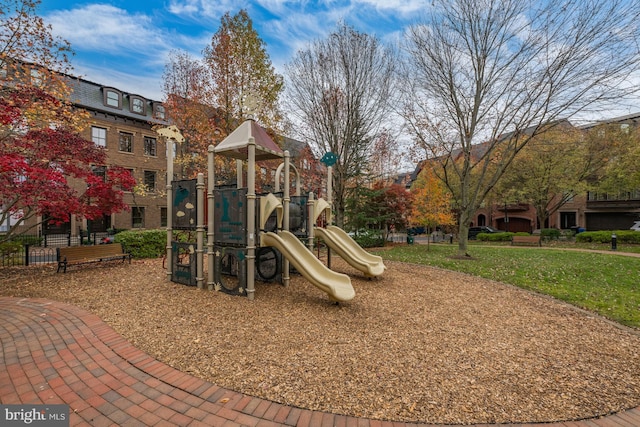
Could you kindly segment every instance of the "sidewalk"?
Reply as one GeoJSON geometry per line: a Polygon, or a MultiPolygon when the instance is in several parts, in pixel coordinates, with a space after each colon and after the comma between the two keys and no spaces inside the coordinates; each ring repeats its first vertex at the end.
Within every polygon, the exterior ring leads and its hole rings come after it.
{"type": "MultiPolygon", "coordinates": [[[[154,359],[134,347],[96,316],[72,305],[39,299],[0,298],[0,343],[2,347],[0,362],[0,404],[68,404],[71,410],[70,426],[258,426],[263,427],[280,426],[405,427],[423,425],[366,419],[290,407],[228,390],[176,370],[154,359]]],[[[640,406],[604,418],[537,424],[508,424],[513,427],[640,427],[640,406]]]]}

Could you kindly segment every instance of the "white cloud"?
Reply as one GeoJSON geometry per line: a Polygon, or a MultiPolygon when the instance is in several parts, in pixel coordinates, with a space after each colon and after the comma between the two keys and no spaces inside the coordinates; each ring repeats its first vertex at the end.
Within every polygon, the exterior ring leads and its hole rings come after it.
{"type": "MultiPolygon", "coordinates": [[[[52,25],[54,34],[68,40],[78,55],[72,59],[73,64],[87,79],[101,83],[135,82],[146,87],[150,86],[144,79],[155,79],[153,84],[157,86],[171,50],[175,49],[184,50],[196,58],[201,57],[202,49],[209,44],[224,13],[236,14],[241,8],[247,10],[259,35],[267,44],[267,50],[277,72],[283,75],[283,67],[301,49],[307,48],[311,42],[324,38],[335,29],[338,22],[343,21],[360,31],[376,35],[386,42],[396,41],[403,23],[415,16],[415,12],[428,6],[429,0],[169,0],[162,5],[156,5],[151,2],[144,12],[133,12],[105,3],[93,3],[89,1],[71,9],[55,10],[43,18],[52,25]]],[[[154,88],[151,95],[141,90],[140,95],[157,97],[158,90],[154,88]]]]}
{"type": "Polygon", "coordinates": [[[378,12],[389,13],[396,12],[405,15],[423,11],[430,7],[430,0],[353,0],[353,4],[359,4],[374,7],[378,12]]]}
{"type": "Polygon", "coordinates": [[[130,12],[107,4],[87,4],[73,9],[55,11],[42,18],[51,25],[54,34],[69,41],[73,50],[79,54],[71,59],[75,74],[97,83],[112,85],[126,91],[155,99],[161,99],[161,76],[171,50],[178,49],[187,51],[198,57],[202,49],[209,42],[211,37],[193,36],[165,28],[161,16],[151,14],[163,11],[151,11],[147,14],[130,12]]]}
{"type": "Polygon", "coordinates": [[[168,11],[177,16],[186,17],[190,17],[194,19],[208,19],[213,18],[217,20],[227,12],[234,13],[243,8],[247,9],[249,5],[249,1],[245,0],[171,0],[169,4],[168,11]]]}
{"type": "Polygon", "coordinates": [[[101,52],[146,51],[166,47],[165,41],[155,26],[150,16],[142,14],[130,14],[126,11],[110,5],[102,4],[91,4],[81,8],[53,12],[47,17],[47,21],[51,24],[56,34],[69,41],[74,48],[90,50],[101,52]]]}

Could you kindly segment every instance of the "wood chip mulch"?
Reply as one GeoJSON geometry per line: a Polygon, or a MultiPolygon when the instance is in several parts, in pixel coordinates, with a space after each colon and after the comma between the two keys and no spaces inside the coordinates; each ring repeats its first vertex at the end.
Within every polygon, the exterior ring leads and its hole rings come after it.
{"type": "Polygon", "coordinates": [[[71,303],[95,313],[141,350],[176,368],[230,389],[298,407],[383,420],[437,423],[516,423],[570,420],[607,414],[640,405],[640,334],[563,303],[513,287],[459,273],[387,261],[387,271],[379,279],[369,280],[335,257],[332,268],[350,275],[357,296],[352,301],[338,305],[300,276],[293,275],[288,288],[276,283],[256,283],[255,301],[169,282],[161,260],[134,261],[132,265],[86,266],[59,275],[50,267],[0,269],[0,296],[47,298],[71,303]]]}

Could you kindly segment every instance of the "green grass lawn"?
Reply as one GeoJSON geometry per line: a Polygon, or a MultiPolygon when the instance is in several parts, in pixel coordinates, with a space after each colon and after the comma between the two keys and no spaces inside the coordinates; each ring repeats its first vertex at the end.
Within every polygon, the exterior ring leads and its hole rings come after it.
{"type": "Polygon", "coordinates": [[[600,314],[610,319],[631,327],[640,328],[640,258],[619,255],[614,252],[606,253],[569,251],[553,248],[506,247],[483,244],[473,244],[468,247],[473,259],[455,259],[458,245],[432,244],[428,245],[399,245],[378,253],[385,259],[432,266],[466,273],[514,285],[522,288],[549,295],[577,306],[600,314]]]}

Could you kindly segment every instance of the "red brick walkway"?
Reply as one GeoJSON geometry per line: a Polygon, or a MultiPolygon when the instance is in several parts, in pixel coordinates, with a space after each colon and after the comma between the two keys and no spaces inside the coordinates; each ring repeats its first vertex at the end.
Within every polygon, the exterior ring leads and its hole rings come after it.
{"type": "MultiPolygon", "coordinates": [[[[70,425],[113,426],[308,426],[406,427],[417,425],[365,419],[307,410],[283,405],[228,390],[176,370],[156,360],[134,347],[96,316],[74,306],[47,300],[34,299],[0,298],[0,343],[2,347],[0,362],[0,404],[68,404],[71,410],[70,425]]],[[[529,424],[529,426],[580,427],[640,427],[640,407],[599,419],[543,424],[529,424]]]]}

